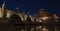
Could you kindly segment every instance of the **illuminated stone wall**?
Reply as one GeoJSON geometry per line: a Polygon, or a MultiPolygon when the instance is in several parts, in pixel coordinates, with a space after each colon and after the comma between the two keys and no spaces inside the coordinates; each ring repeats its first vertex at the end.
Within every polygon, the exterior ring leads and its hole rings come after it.
{"type": "Polygon", "coordinates": [[[7,11],[7,16],[5,17],[9,18],[11,14],[11,11],[7,11]]]}
{"type": "MultiPolygon", "coordinates": [[[[6,17],[8,18],[12,15],[14,14],[19,15],[21,13],[14,13],[14,11],[10,10],[7,9],[7,14],[6,12],[7,16],[6,17]]],[[[4,17],[3,16],[3,12],[1,7],[0,9],[0,18],[4,17]]]]}
{"type": "MultiPolygon", "coordinates": [[[[45,21],[45,20],[50,18],[48,13],[44,11],[40,11],[35,15],[39,17],[37,18],[36,16],[36,18],[30,15],[25,14],[18,12],[12,10],[8,10],[7,8],[7,13],[5,14],[7,14],[6,18],[8,18],[13,15],[15,14],[19,16],[20,16],[20,17],[22,21],[26,21],[28,16],[30,17],[32,22],[34,22],[34,19],[36,19],[36,22],[42,22],[41,18],[42,19],[45,21]],[[42,17],[42,15],[43,15],[43,16],[42,17]]],[[[0,9],[0,18],[4,17],[3,16],[3,12],[1,8],[0,9]]],[[[52,15],[54,18],[59,18],[57,17],[56,16],[55,14],[54,16],[52,15]]]]}
{"type": "Polygon", "coordinates": [[[0,18],[2,18],[3,17],[2,10],[0,7],[0,18]]]}

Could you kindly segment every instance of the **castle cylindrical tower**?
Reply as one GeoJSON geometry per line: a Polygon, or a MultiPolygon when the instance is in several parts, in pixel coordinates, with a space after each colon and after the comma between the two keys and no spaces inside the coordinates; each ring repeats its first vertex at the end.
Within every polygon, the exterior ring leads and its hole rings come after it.
{"type": "Polygon", "coordinates": [[[47,13],[44,9],[40,9],[37,14],[36,14],[39,19],[44,19],[44,20],[49,18],[50,17],[48,11],[47,13]]]}

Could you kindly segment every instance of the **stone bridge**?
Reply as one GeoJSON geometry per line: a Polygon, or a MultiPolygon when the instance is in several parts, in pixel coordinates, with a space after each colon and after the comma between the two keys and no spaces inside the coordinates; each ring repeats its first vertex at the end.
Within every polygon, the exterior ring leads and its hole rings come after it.
{"type": "MultiPolygon", "coordinates": [[[[18,15],[21,19],[22,21],[27,20],[27,17],[29,16],[31,19],[31,21],[34,21],[34,17],[30,16],[32,15],[27,15],[28,14],[17,12],[12,10],[6,9],[7,13],[6,11],[6,18],[9,19],[10,17],[10,16],[14,15],[18,15]]],[[[3,17],[3,11],[1,7],[0,10],[0,21],[3,17]]]]}

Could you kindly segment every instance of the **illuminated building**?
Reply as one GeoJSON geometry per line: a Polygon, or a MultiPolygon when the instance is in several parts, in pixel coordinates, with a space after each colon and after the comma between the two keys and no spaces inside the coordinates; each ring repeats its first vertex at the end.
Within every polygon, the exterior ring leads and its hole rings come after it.
{"type": "Polygon", "coordinates": [[[45,20],[50,18],[50,16],[48,12],[47,12],[43,9],[42,9],[38,11],[37,15],[39,19],[41,19],[45,20]]]}
{"type": "MultiPolygon", "coordinates": [[[[23,22],[23,15],[22,17],[23,14],[12,10],[8,9],[6,9],[7,13],[6,11],[6,20],[7,18],[6,23],[10,17],[11,16],[15,14],[19,16],[20,16],[20,17],[23,22]]],[[[1,6],[0,9],[0,21],[4,22],[2,21],[3,19],[3,14],[1,6]]]]}
{"type": "MultiPolygon", "coordinates": [[[[41,9],[36,13],[36,15],[33,16],[25,14],[24,12],[23,13],[17,12],[10,9],[7,9],[5,5],[5,0],[2,6],[2,7],[0,7],[0,20],[4,20],[5,19],[6,20],[7,19],[8,20],[10,18],[10,16],[14,15],[15,14],[16,15],[18,15],[24,23],[24,21],[29,21],[35,23],[35,19],[36,19],[36,21],[38,23],[38,22],[40,23],[44,21],[44,22],[53,19],[55,20],[59,19],[59,17],[54,14],[54,15],[51,15],[49,12],[46,11],[43,8],[41,9]],[[29,19],[28,19],[29,16],[29,19]],[[36,16],[34,17],[34,16],[36,16]],[[54,16],[52,17],[52,16],[54,16]],[[29,20],[30,19],[30,20],[29,20]]],[[[20,8],[17,8],[17,10],[20,8]]],[[[28,13],[29,14],[29,12],[28,13]]]]}
{"type": "Polygon", "coordinates": [[[50,31],[44,27],[44,28],[40,30],[42,31],[50,31]]]}
{"type": "Polygon", "coordinates": [[[52,17],[53,15],[46,11],[42,8],[42,9],[39,10],[36,14],[36,15],[38,19],[38,21],[43,22],[43,21],[47,21],[47,23],[49,19],[50,20],[54,18],[52,17]]]}

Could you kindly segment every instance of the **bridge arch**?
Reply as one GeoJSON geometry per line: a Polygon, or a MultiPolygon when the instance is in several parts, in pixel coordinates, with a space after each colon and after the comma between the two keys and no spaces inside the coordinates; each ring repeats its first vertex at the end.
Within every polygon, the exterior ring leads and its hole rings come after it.
{"type": "Polygon", "coordinates": [[[11,15],[9,19],[9,23],[14,24],[18,24],[22,22],[22,21],[19,15],[14,14],[12,15],[11,15]]]}

